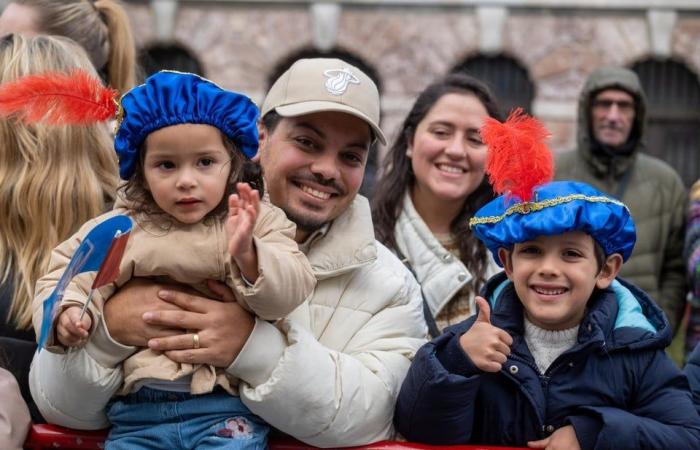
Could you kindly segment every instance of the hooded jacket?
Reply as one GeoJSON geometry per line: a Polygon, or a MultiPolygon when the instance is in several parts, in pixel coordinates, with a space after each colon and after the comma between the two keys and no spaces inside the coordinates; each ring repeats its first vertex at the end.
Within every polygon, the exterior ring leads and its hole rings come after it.
{"type": "Polygon", "coordinates": [[[622,268],[620,275],[641,288],[663,308],[674,331],[678,325],[683,313],[687,288],[682,254],[683,250],[687,196],[686,190],[678,174],[665,162],[642,153],[647,104],[638,78],[632,71],[620,68],[603,68],[594,72],[587,81],[580,95],[578,110],[577,150],[557,156],[555,179],[583,181],[608,194],[623,201],[629,208],[637,227],[637,241],[635,249],[631,257],[622,268]],[[602,145],[594,143],[590,124],[592,99],[599,91],[611,88],[622,89],[635,98],[635,118],[628,143],[623,151],[605,150],[602,145]]]}
{"type": "Polygon", "coordinates": [[[544,373],[540,373],[524,339],[523,308],[505,274],[498,274],[487,283],[486,292],[491,304],[491,323],[514,337],[511,353],[499,372],[489,373],[480,371],[461,348],[458,340],[475,322],[476,316],[447,329],[445,333],[420,349],[409,371],[398,398],[395,416],[396,429],[409,440],[435,444],[468,444],[526,446],[528,441],[543,439],[559,428],[572,424],[582,449],[632,449],[653,448],[700,449],[700,419],[693,405],[686,378],[665,354],[664,349],[671,339],[669,325],[661,311],[648,296],[634,286],[618,278],[608,289],[595,291],[588,303],[588,310],[581,323],[576,344],[557,358],[544,373]]]}

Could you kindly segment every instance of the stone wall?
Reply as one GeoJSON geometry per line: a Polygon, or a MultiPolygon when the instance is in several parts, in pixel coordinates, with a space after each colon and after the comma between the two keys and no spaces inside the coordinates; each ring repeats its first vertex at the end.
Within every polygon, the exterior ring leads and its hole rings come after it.
{"type": "MultiPolygon", "coordinates": [[[[579,90],[588,74],[596,67],[606,64],[628,65],[640,59],[652,56],[649,20],[644,10],[627,10],[543,9],[511,8],[508,12],[501,37],[503,52],[517,60],[528,69],[536,90],[534,113],[545,121],[553,133],[553,148],[558,151],[574,145],[576,103],[579,90]]],[[[388,136],[392,137],[416,95],[425,85],[471,55],[479,52],[479,21],[474,7],[369,5],[344,5],[338,24],[337,46],[360,57],[377,70],[383,85],[383,126],[388,136]]],[[[211,79],[226,87],[245,92],[258,102],[263,98],[268,76],[275,65],[293,53],[312,46],[312,21],[308,5],[234,3],[226,5],[205,4],[196,6],[189,3],[181,5],[177,16],[174,37],[188,45],[200,55],[211,79]]],[[[679,13],[671,35],[671,55],[696,73],[700,73],[700,11],[679,13]]],[[[154,23],[150,8],[142,4],[130,4],[128,8],[140,45],[154,39],[154,23]]]]}

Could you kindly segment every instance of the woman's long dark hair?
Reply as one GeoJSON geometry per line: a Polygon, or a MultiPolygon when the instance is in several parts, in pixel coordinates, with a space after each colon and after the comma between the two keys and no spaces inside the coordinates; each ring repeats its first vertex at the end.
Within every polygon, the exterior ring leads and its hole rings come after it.
{"type": "MultiPolygon", "coordinates": [[[[382,166],[382,176],[376,187],[372,203],[372,214],[377,239],[391,249],[398,250],[395,238],[395,226],[402,209],[404,195],[407,189],[412,189],[415,179],[410,160],[406,154],[409,143],[413,140],[417,127],[436,103],[445,95],[453,93],[474,95],[484,106],[489,116],[502,121],[502,116],[494,96],[482,82],[470,76],[462,74],[450,74],[429,86],[420,93],[403,123],[399,135],[385,157],[382,166]]],[[[495,197],[486,176],[481,183],[467,198],[461,210],[451,223],[451,233],[458,242],[460,258],[467,268],[474,276],[475,283],[471,286],[477,293],[485,281],[485,274],[487,263],[487,249],[471,232],[468,225],[469,220],[479,208],[495,197]]]]}

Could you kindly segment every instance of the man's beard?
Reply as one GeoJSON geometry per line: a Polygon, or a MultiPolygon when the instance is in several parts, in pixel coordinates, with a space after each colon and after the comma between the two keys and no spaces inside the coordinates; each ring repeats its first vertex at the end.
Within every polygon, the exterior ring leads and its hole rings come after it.
{"type": "Polygon", "coordinates": [[[297,214],[293,212],[286,209],[282,208],[286,215],[288,219],[296,224],[297,229],[306,233],[310,234],[323,227],[328,221],[318,219],[314,219],[310,217],[301,214],[297,214]]]}
{"type": "MultiPolygon", "coordinates": [[[[298,230],[311,234],[333,220],[326,219],[316,219],[311,216],[302,213],[298,214],[288,208],[280,208],[285,212],[287,218],[296,224],[298,230]]],[[[347,194],[347,190],[339,183],[333,179],[325,179],[319,174],[303,174],[293,177],[294,182],[301,185],[305,180],[325,186],[330,187],[335,190],[335,195],[343,196],[347,194]]]]}

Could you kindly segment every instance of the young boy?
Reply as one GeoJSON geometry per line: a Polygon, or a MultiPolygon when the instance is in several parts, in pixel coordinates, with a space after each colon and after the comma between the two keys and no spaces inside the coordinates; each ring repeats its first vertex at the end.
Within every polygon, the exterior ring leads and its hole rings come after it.
{"type": "Polygon", "coordinates": [[[485,243],[506,271],[488,281],[484,294],[489,301],[478,297],[479,314],[447,330],[444,334],[419,350],[399,395],[395,417],[398,431],[410,440],[439,444],[476,444],[522,446],[552,449],[633,448],[700,448],[700,419],[692,404],[687,380],[663,352],[672,339],[669,325],[659,307],[640,289],[615,277],[633,249],[637,232],[625,205],[580,182],[552,182],[536,188],[533,201],[523,202],[511,195],[499,197],[482,208],[470,222],[473,232],[485,243]]]}

